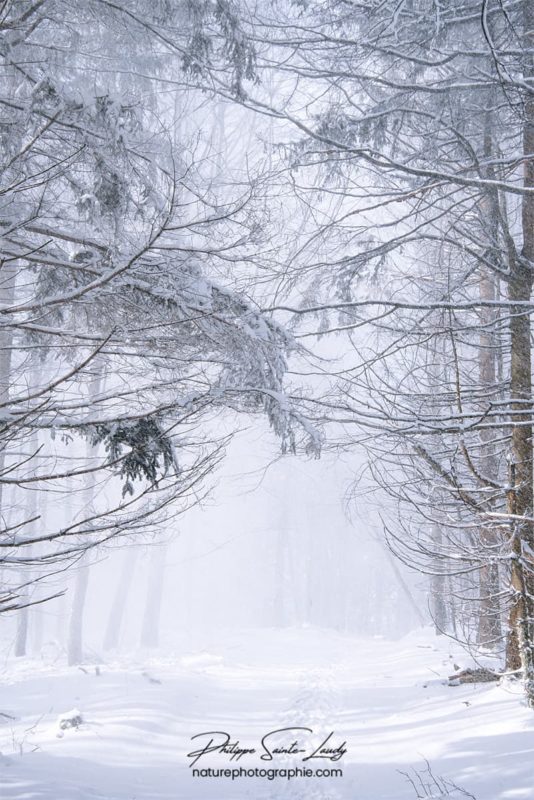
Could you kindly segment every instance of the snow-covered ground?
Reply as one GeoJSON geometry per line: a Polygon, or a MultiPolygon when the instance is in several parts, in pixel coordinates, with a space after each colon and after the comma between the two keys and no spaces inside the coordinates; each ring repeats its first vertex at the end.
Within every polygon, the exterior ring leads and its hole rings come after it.
{"type": "MultiPolygon", "coordinates": [[[[33,660],[4,663],[0,694],[0,799],[16,800],[217,800],[305,798],[309,800],[406,800],[418,797],[405,774],[414,768],[424,772],[428,760],[435,775],[457,783],[479,800],[526,800],[534,797],[534,713],[524,708],[518,686],[470,685],[451,687],[444,684],[455,663],[466,667],[470,662],[455,644],[428,631],[414,633],[398,642],[356,638],[310,628],[301,630],[254,630],[218,634],[205,650],[87,666],[83,669],[33,660]],[[341,768],[344,776],[285,779],[193,777],[187,754],[196,746],[190,737],[206,731],[226,731],[244,747],[258,747],[262,736],[273,730],[292,726],[313,728],[312,742],[334,730],[333,744],[346,743],[347,754],[338,762],[312,762],[313,768],[341,768]]],[[[302,765],[292,755],[274,764],[259,760],[258,752],[242,758],[238,765],[219,752],[203,756],[197,768],[289,768],[302,765]]]]}

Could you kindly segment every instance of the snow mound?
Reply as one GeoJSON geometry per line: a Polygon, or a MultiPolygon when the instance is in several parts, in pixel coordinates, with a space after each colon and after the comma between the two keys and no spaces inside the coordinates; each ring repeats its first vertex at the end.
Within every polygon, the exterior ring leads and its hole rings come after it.
{"type": "Polygon", "coordinates": [[[220,666],[223,664],[224,660],[222,656],[202,651],[204,652],[194,653],[181,657],[181,663],[183,667],[190,669],[201,669],[213,666],[220,666]]]}
{"type": "Polygon", "coordinates": [[[83,722],[83,718],[81,712],[76,708],[62,714],[58,717],[57,724],[60,731],[63,731],[72,728],[78,728],[83,722]]]}

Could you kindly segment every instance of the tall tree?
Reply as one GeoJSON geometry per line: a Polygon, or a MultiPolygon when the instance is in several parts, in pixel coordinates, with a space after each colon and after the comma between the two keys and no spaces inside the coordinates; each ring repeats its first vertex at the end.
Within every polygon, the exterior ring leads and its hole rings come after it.
{"type": "MultiPolygon", "coordinates": [[[[0,535],[1,611],[25,605],[19,571],[51,571],[113,537],[142,535],[164,520],[170,508],[183,510],[200,498],[224,451],[225,437],[212,437],[212,418],[222,408],[266,415],[285,448],[293,448],[300,423],[297,407],[284,394],[287,353],[294,347],[292,338],[237,287],[260,234],[254,187],[226,186],[218,194],[204,179],[194,148],[170,146],[166,128],[174,123],[168,107],[159,107],[149,79],[138,75],[128,78],[133,41],[154,68],[155,79],[169,62],[162,50],[162,31],[183,21],[183,9],[157,3],[116,4],[90,0],[74,5],[62,0],[12,0],[2,6],[0,62],[8,77],[0,93],[2,157],[0,219],[3,240],[1,268],[6,292],[11,291],[15,271],[21,288],[15,299],[6,296],[0,310],[1,358],[12,357],[8,340],[16,342],[16,357],[10,368],[10,394],[1,401],[0,451],[5,464],[0,471],[0,487],[13,493],[7,509],[4,497],[0,535]],[[29,486],[68,493],[72,484],[106,478],[110,489],[98,510],[56,523],[20,512],[19,495],[29,486]],[[105,358],[111,374],[108,389],[90,406],[82,396],[97,359],[105,358]],[[27,348],[51,365],[34,387],[25,385],[22,355],[27,348]],[[83,439],[106,455],[90,464],[78,442],[83,439]],[[138,89],[146,79],[146,105],[139,104],[138,89]],[[39,433],[40,453],[31,453],[29,443],[39,433]],[[108,69],[101,68],[104,53],[108,69]]],[[[218,24],[231,35],[227,15],[221,11],[218,24]]]]}
{"type": "MultiPolygon", "coordinates": [[[[530,0],[443,3],[379,2],[361,4],[346,0],[323,3],[281,3],[242,8],[241,24],[255,52],[256,86],[249,82],[238,98],[244,106],[277,119],[295,134],[289,148],[294,169],[304,176],[323,175],[322,199],[343,195],[342,207],[310,236],[310,243],[322,240],[324,257],[313,266],[321,275],[303,307],[278,303],[278,311],[321,320],[320,333],[341,331],[351,338],[356,358],[353,368],[346,367],[338,401],[331,396],[310,407],[312,416],[328,416],[389,437],[389,445],[376,447],[394,470],[407,467],[418,484],[398,483],[400,500],[427,523],[414,549],[407,538],[405,554],[422,569],[421,558],[459,564],[458,581],[483,616],[496,613],[496,562],[500,560],[508,609],[507,668],[522,670],[529,702],[534,706],[534,594],[532,590],[533,504],[531,301],[534,234],[533,9],[530,0]],[[481,362],[480,325],[491,338],[492,358],[499,358],[504,374],[491,391],[490,361],[481,362]],[[445,349],[446,372],[436,385],[428,366],[430,340],[439,340],[445,349]],[[276,105],[269,103],[260,82],[275,71],[285,78],[276,105]],[[429,544],[435,519],[444,513],[450,518],[440,546],[429,544]],[[488,298],[487,276],[503,285],[503,297],[488,298]],[[444,507],[441,490],[436,505],[429,487],[437,481],[449,498],[444,507]],[[355,333],[365,326],[374,327],[375,337],[355,333]]],[[[293,270],[305,277],[312,270],[305,241],[293,270]]],[[[220,70],[211,88],[230,98],[232,81],[223,82],[220,70]]]]}

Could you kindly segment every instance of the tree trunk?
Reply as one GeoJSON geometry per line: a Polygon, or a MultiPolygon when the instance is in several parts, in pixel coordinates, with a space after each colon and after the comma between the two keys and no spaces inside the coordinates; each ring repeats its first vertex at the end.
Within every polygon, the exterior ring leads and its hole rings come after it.
{"type": "MultiPolygon", "coordinates": [[[[534,549],[533,507],[532,396],[531,338],[530,309],[526,306],[513,309],[510,322],[511,344],[511,390],[513,418],[512,443],[508,505],[511,514],[512,542],[511,576],[512,598],[509,620],[509,635],[507,651],[507,670],[522,669],[529,706],[534,707],[534,655],[533,642],[534,602],[534,586],[532,556],[534,549]]],[[[509,299],[515,303],[530,303],[532,287],[532,265],[534,261],[534,196],[525,194],[522,203],[522,223],[523,241],[522,258],[512,265],[513,270],[509,286],[509,299]]],[[[524,186],[534,190],[534,94],[525,94],[523,142],[524,164],[524,186]]],[[[534,4],[529,0],[525,0],[523,5],[524,23],[524,80],[534,89],[534,4]]]]}
{"type": "Polygon", "coordinates": [[[110,611],[103,643],[104,650],[109,650],[116,649],[119,644],[123,620],[128,598],[133,580],[138,553],[138,549],[132,546],[127,546],[123,558],[122,568],[120,578],[116,586],[115,592],[110,611]]]}
{"type": "MultiPolygon", "coordinates": [[[[79,567],[76,573],[74,595],[69,623],[68,642],[68,663],[72,665],[81,663],[83,659],[83,630],[85,603],[88,589],[90,564],[88,553],[84,553],[79,567]]],[[[96,472],[87,473],[84,493],[83,516],[90,517],[95,515],[94,501],[95,495],[96,472]]],[[[89,384],[88,395],[88,407],[91,408],[96,399],[100,395],[102,387],[103,367],[101,361],[93,364],[93,374],[89,384]]],[[[92,464],[97,449],[87,442],[86,451],[88,464],[92,464]]]]}
{"type": "MultiPolygon", "coordinates": [[[[31,646],[34,653],[41,653],[44,637],[46,630],[47,614],[43,605],[39,604],[32,609],[30,630],[31,646]]],[[[47,529],[49,493],[45,490],[41,490],[39,493],[38,505],[39,509],[39,516],[43,529],[47,529]]],[[[61,628],[61,634],[64,635],[64,622],[62,619],[61,628]]],[[[39,583],[37,592],[41,591],[39,583]]],[[[65,504],[68,506],[68,499],[65,504]]]]}
{"type": "MultiPolygon", "coordinates": [[[[74,595],[69,622],[68,643],[68,661],[69,665],[76,665],[82,663],[84,657],[83,646],[83,621],[85,605],[89,581],[89,563],[83,563],[78,569],[76,573],[74,595]]],[[[84,560],[88,557],[84,554],[83,558],[84,560]]]]}
{"type": "Polygon", "coordinates": [[[27,606],[20,609],[17,614],[17,626],[15,644],[15,657],[24,657],[27,653],[27,644],[29,621],[29,609],[27,606]]]}
{"type": "MultiPolygon", "coordinates": [[[[434,564],[435,571],[431,576],[431,613],[437,635],[443,634],[446,629],[448,620],[447,609],[445,601],[445,577],[439,571],[442,567],[441,561],[437,557],[434,564]]],[[[433,526],[433,542],[437,553],[441,553],[442,543],[442,533],[439,525],[436,522],[433,526]]]]}
{"type": "Polygon", "coordinates": [[[425,627],[425,619],[422,612],[404,578],[395,558],[386,545],[382,543],[390,565],[399,586],[413,612],[415,617],[421,626],[425,627]]]}
{"type": "Polygon", "coordinates": [[[163,592],[164,575],[167,552],[167,545],[152,546],[146,599],[141,634],[141,646],[154,648],[159,646],[160,621],[163,592]]]}
{"type": "MultiPolygon", "coordinates": [[[[15,647],[15,657],[22,657],[27,654],[30,607],[24,604],[17,614],[17,627],[15,647]]],[[[38,512],[39,500],[41,493],[35,488],[30,487],[26,512],[27,519],[31,519],[37,516],[38,512]]],[[[34,387],[38,386],[40,372],[39,365],[34,357],[30,374],[30,386],[34,387]]],[[[29,450],[32,455],[38,451],[39,447],[39,439],[37,431],[33,430],[29,439],[29,450]]],[[[33,570],[29,575],[27,570],[22,569],[20,575],[21,586],[30,579],[37,577],[37,569],[33,570]]],[[[28,588],[26,588],[20,599],[23,604],[30,602],[30,594],[28,588]]],[[[31,545],[26,550],[28,557],[31,553],[31,545]]]]}
{"type": "MultiPolygon", "coordinates": [[[[2,415],[7,413],[10,394],[13,340],[13,328],[0,328],[0,401],[3,405],[2,410],[2,415]]],[[[7,308],[14,303],[17,273],[15,262],[2,262],[0,273],[0,305],[7,308]]],[[[0,479],[0,531],[8,527],[9,522],[7,509],[5,505],[5,495],[4,486],[0,479]]],[[[0,478],[4,475],[6,456],[5,443],[3,439],[7,432],[2,424],[0,423],[0,478]]],[[[11,594],[7,581],[0,580],[0,595],[6,588],[6,595],[11,594]]]]}
{"type": "MultiPolygon", "coordinates": [[[[0,402],[2,406],[2,415],[8,411],[6,404],[9,402],[10,392],[13,345],[13,330],[10,326],[6,328],[0,328],[0,402]]],[[[15,298],[17,271],[15,262],[3,262],[0,271],[0,306],[7,307],[12,306],[15,298]]],[[[0,442],[0,476],[3,471],[5,459],[5,446],[0,442]]],[[[3,517],[4,513],[2,501],[3,485],[0,481],[0,511],[3,517]]]]}
{"type": "MultiPolygon", "coordinates": [[[[498,560],[501,541],[493,526],[483,526],[479,534],[482,547],[482,564],[479,571],[479,596],[477,640],[479,645],[490,648],[496,647],[502,640],[500,597],[500,580],[498,560]]],[[[494,326],[495,320],[495,311],[490,307],[486,307],[481,310],[482,324],[480,336],[479,361],[480,382],[482,391],[493,392],[497,383],[496,366],[496,347],[494,326]]],[[[482,475],[492,481],[498,481],[498,467],[495,450],[495,435],[492,430],[483,428],[480,433],[481,445],[481,459],[482,475]]],[[[480,298],[482,302],[494,302],[496,298],[495,276],[483,269],[480,279],[480,298]]],[[[491,248],[496,242],[497,231],[493,231],[491,248]]],[[[487,255],[491,260],[491,252],[487,255]]]]}
{"type": "Polygon", "coordinates": [[[274,626],[279,627],[287,627],[295,622],[292,612],[292,606],[294,602],[289,547],[289,539],[291,528],[291,519],[286,488],[285,486],[279,497],[278,515],[274,568],[275,572],[275,591],[273,607],[274,617],[274,626]]]}

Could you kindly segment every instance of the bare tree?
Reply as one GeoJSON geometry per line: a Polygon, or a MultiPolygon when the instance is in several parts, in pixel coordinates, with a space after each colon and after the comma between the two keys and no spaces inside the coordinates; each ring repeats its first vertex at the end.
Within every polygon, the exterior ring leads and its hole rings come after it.
{"type": "Polygon", "coordinates": [[[62,14],[63,0],[35,3],[13,0],[3,6],[0,29],[11,37],[9,52],[0,54],[7,76],[0,98],[3,159],[0,222],[3,239],[1,266],[4,290],[0,312],[0,369],[5,388],[0,403],[0,483],[2,502],[0,611],[28,605],[28,583],[46,585],[47,577],[112,539],[141,536],[201,498],[222,455],[228,437],[214,435],[213,418],[222,409],[266,415],[285,448],[294,448],[300,421],[298,410],[284,394],[287,353],[295,346],[291,337],[237,289],[238,272],[250,261],[251,244],[259,239],[254,185],[224,185],[224,197],[204,180],[195,146],[181,141],[179,154],[168,138],[169,108],[159,109],[147,77],[147,102],[142,108],[134,97],[142,77],[126,78],[124,41],[132,42],[132,26],[143,34],[138,48],[161,54],[161,36],[151,26],[152,15],[176,25],[184,17],[180,9],[161,9],[142,2],[135,9],[89,0],[62,14]],[[73,519],[44,519],[20,500],[30,487],[42,493],[78,493],[99,482],[98,499],[73,519]],[[105,360],[109,374],[108,386],[88,403],[84,392],[100,359],[105,360]],[[36,384],[28,387],[24,374],[25,355],[48,361],[36,384]],[[104,455],[89,460],[80,445],[81,439],[104,455]],[[100,70],[98,48],[107,53],[109,70],[100,70]],[[89,69],[93,77],[90,91],[85,76],[89,69]],[[88,48],[80,47],[81,30],[88,48]]]}
{"type": "Polygon", "coordinates": [[[341,333],[350,339],[354,353],[353,366],[343,363],[339,392],[309,403],[310,418],[357,426],[375,439],[369,450],[382,466],[373,473],[394,495],[411,514],[411,522],[392,532],[406,559],[419,568],[456,577],[460,603],[473,609],[470,625],[486,645],[501,632],[501,603],[508,609],[506,669],[522,671],[529,701],[534,704],[533,482],[531,340],[534,191],[533,8],[530,2],[419,4],[341,2],[280,5],[242,6],[241,25],[255,53],[254,67],[258,83],[237,94],[222,70],[212,72],[213,52],[203,65],[213,91],[275,120],[294,134],[287,146],[297,191],[318,209],[330,198],[327,219],[302,243],[290,267],[306,303],[278,302],[270,310],[304,319],[301,335],[310,336],[314,318],[320,335],[341,333]],[[276,71],[284,80],[275,105],[265,96],[260,80],[276,71]],[[436,383],[435,348],[444,354],[444,369],[436,383]],[[316,175],[323,175],[320,201],[314,187],[316,175]],[[436,522],[441,523],[442,542],[432,538],[436,522]],[[318,240],[325,256],[312,260],[318,240]]]}

